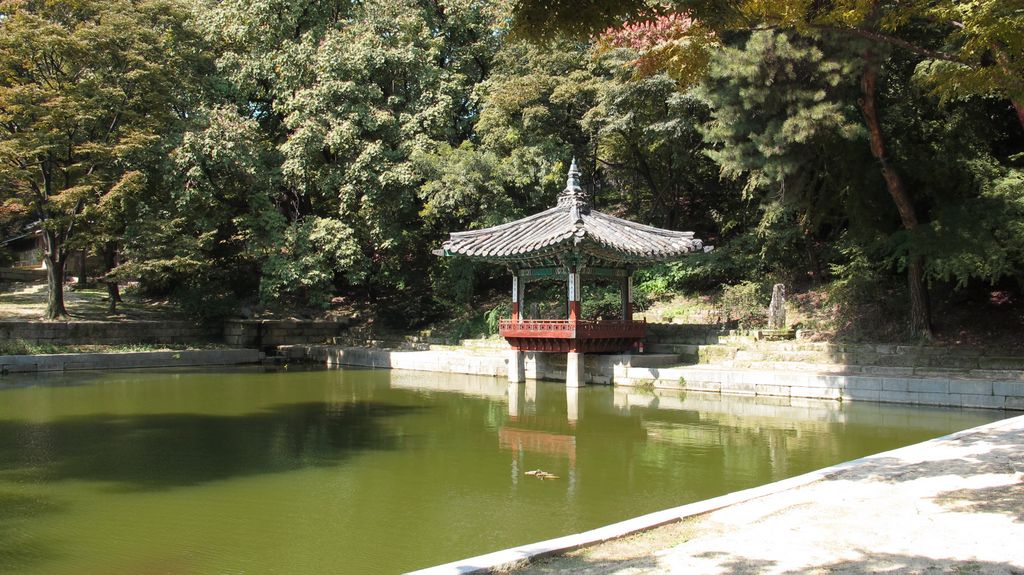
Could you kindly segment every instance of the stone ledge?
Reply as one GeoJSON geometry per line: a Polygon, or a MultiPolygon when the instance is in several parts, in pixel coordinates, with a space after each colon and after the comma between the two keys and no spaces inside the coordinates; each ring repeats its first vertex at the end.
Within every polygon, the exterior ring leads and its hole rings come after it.
{"type": "Polygon", "coordinates": [[[221,350],[196,350],[108,353],[91,353],[36,355],[18,355],[0,356],[0,374],[80,370],[146,368],[157,367],[180,367],[230,365],[258,363],[263,359],[263,354],[257,350],[247,349],[225,349],[221,350]]]}
{"type": "MultiPolygon", "coordinates": [[[[871,401],[926,405],[999,409],[1024,409],[1024,383],[945,378],[881,377],[820,373],[719,369],[706,366],[658,366],[662,358],[640,356],[587,354],[584,379],[588,382],[630,387],[651,385],[655,388],[767,397],[821,399],[841,401],[871,401]],[[634,358],[647,365],[633,366],[634,358]]],[[[325,345],[280,346],[278,351],[291,358],[321,361],[330,365],[351,365],[424,371],[438,371],[503,377],[507,375],[508,352],[458,348],[409,351],[360,348],[325,345]]],[[[525,352],[524,375],[527,379],[565,380],[565,354],[525,352]]]]}

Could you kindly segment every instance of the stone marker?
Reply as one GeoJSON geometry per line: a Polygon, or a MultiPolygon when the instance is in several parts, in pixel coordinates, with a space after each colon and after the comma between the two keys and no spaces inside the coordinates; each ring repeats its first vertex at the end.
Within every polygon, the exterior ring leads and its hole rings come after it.
{"type": "Polygon", "coordinates": [[[785,329],[786,325],[785,298],[785,291],[784,284],[779,283],[773,286],[772,299],[768,311],[768,328],[778,330],[785,329]]]}

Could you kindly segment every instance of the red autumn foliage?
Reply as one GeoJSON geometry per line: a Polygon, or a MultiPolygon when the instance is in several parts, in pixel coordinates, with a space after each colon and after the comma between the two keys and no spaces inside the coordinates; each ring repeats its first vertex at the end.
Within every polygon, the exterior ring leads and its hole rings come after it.
{"type": "Polygon", "coordinates": [[[671,14],[659,15],[647,20],[633,23],[628,23],[619,28],[609,28],[602,33],[601,40],[612,47],[629,48],[643,52],[659,46],[667,42],[677,40],[685,36],[694,24],[694,20],[686,13],[673,13],[671,14]]]}

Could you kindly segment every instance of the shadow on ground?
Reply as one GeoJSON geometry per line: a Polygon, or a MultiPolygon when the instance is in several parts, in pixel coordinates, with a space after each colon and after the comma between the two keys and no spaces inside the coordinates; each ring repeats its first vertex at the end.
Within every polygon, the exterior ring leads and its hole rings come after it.
{"type": "Polygon", "coordinates": [[[827,478],[852,481],[869,480],[893,483],[918,480],[925,478],[953,475],[964,477],[986,474],[1005,474],[1024,473],[1024,440],[1020,431],[1003,431],[1001,432],[976,433],[957,439],[957,445],[965,447],[978,448],[975,452],[962,457],[911,463],[897,457],[883,457],[860,463],[856,467],[836,472],[827,478]]]}
{"type": "Polygon", "coordinates": [[[949,574],[1024,575],[1024,568],[1010,563],[942,558],[897,554],[875,553],[868,550],[857,550],[860,558],[817,565],[810,565],[796,569],[781,569],[777,561],[753,558],[726,552],[707,552],[695,557],[704,560],[699,571],[673,569],[669,563],[661,564],[652,557],[628,560],[601,559],[595,560],[579,559],[569,564],[563,559],[540,560],[514,573],[525,575],[543,575],[569,573],[577,575],[609,575],[618,573],[632,575],[666,573],[699,573],[703,575],[793,575],[820,574],[847,575],[877,573],[922,574],[949,574]]]}
{"type": "MultiPolygon", "coordinates": [[[[109,306],[105,289],[75,289],[65,287],[65,302],[71,320],[96,320],[111,321],[134,320],[169,320],[185,319],[177,307],[167,302],[146,300],[133,293],[122,294],[123,301],[118,304],[117,314],[109,314],[109,306]]],[[[47,303],[47,288],[45,283],[17,283],[0,284],[0,317],[10,320],[29,321],[40,320],[44,315],[47,303]]]]}

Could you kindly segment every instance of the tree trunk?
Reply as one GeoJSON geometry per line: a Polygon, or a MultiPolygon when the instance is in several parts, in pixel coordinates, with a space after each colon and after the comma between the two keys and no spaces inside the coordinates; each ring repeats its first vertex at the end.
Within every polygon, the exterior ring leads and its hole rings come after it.
{"type": "Polygon", "coordinates": [[[913,335],[920,335],[928,339],[932,339],[932,331],[930,313],[930,307],[925,279],[925,259],[922,255],[911,256],[908,262],[908,281],[911,300],[911,326],[913,335]]]}
{"type": "MultiPolygon", "coordinates": [[[[899,174],[889,162],[886,153],[885,143],[878,118],[876,104],[876,91],[878,71],[873,52],[869,51],[865,55],[865,68],[861,78],[861,88],[862,96],[859,102],[870,136],[871,152],[880,163],[880,168],[888,190],[896,206],[904,228],[913,233],[919,224],[916,211],[899,174]]],[[[933,338],[924,269],[925,260],[924,256],[911,254],[908,261],[907,272],[911,303],[911,334],[929,339],[933,338]]]]}
{"type": "MultiPolygon", "coordinates": [[[[1000,42],[995,42],[991,45],[997,61],[1007,78],[1019,78],[1019,75],[1014,74],[1010,65],[1010,60],[1004,47],[1000,42]]],[[[1020,124],[1024,129],[1024,103],[1013,97],[1013,88],[1016,86],[1018,93],[1020,88],[1019,79],[1017,79],[1018,84],[1009,88],[1011,94],[1009,99],[1012,105],[1015,110],[1020,124]]]]}
{"type": "Polygon", "coordinates": [[[44,231],[45,247],[45,260],[47,268],[48,296],[47,308],[45,315],[46,319],[63,319],[68,317],[64,302],[64,271],[66,262],[59,239],[53,232],[44,231]]]}
{"type": "Polygon", "coordinates": [[[87,279],[86,267],[87,251],[83,249],[78,252],[78,261],[79,265],[78,274],[76,285],[79,288],[83,288],[87,287],[87,279]]]}
{"type": "MultiPolygon", "coordinates": [[[[107,242],[104,246],[103,252],[105,272],[108,274],[117,266],[117,247],[115,242],[107,242]]],[[[108,295],[109,309],[109,313],[113,314],[117,314],[117,304],[122,301],[119,291],[119,286],[117,282],[109,279],[106,282],[108,295]]]]}

